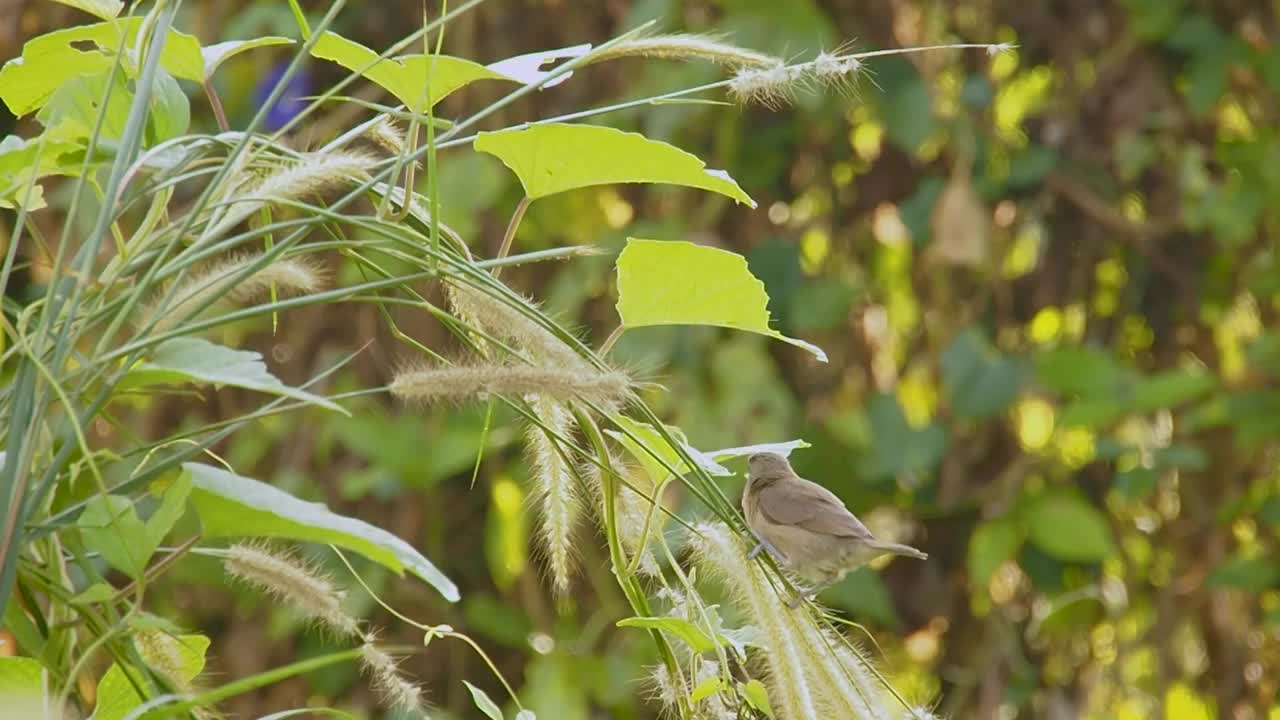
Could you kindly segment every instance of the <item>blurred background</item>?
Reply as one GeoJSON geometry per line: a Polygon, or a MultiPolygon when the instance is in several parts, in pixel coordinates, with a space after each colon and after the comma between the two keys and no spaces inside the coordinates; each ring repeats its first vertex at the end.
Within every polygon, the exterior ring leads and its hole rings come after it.
{"type": "MultiPolygon", "coordinates": [[[[580,190],[535,202],[516,240],[517,250],[592,243],[607,255],[515,270],[503,278],[575,325],[598,346],[615,326],[612,261],[625,236],[689,240],[741,252],[767,287],[778,330],[823,346],[831,363],[753,335],[703,328],[649,328],[626,333],[613,357],[670,390],[646,398],[701,449],[803,438],[813,445],[792,455],[798,472],[829,487],[873,527],[928,551],[929,562],[902,561],[857,572],[821,598],[869,630],[896,685],[954,718],[1280,718],[1280,442],[1280,262],[1276,234],[1280,227],[1280,1],[1212,0],[639,0],[491,0],[447,28],[444,52],[488,63],[520,53],[606,40],[651,18],[667,31],[720,32],[739,45],[802,59],[849,42],[856,51],[965,41],[1014,43],[1005,54],[952,50],[873,60],[849,94],[804,95],[782,111],[709,105],[654,105],[593,119],[673,143],[728,171],[760,204],[754,212],[711,194],[635,186],[580,190]]],[[[448,623],[478,639],[541,718],[654,718],[642,667],[655,661],[647,638],[613,624],[627,613],[600,538],[583,533],[580,576],[568,603],[553,601],[527,533],[526,466],[513,425],[499,412],[486,436],[483,409],[408,411],[384,399],[352,403],[353,418],[315,412],[270,418],[217,449],[236,469],[384,527],[414,543],[460,585],[464,601],[450,607],[428,588],[361,566],[375,589],[400,611],[423,622],[448,623]],[[482,440],[486,445],[474,489],[470,478],[482,440]]],[[[227,588],[217,564],[191,559],[172,575],[157,612],[211,636],[210,671],[236,678],[325,650],[333,642],[252,593],[227,588]]],[[[274,335],[267,320],[233,341],[263,351],[282,380],[297,384],[372,340],[329,390],[381,386],[411,354],[370,305],[287,314],[274,335]]],[[[718,80],[714,67],[627,59],[590,68],[491,117],[490,128],[718,80]]],[[[443,217],[483,256],[494,253],[521,188],[497,159],[466,152],[442,154],[443,217]]],[[[298,33],[285,1],[186,1],[176,26],[203,42],[298,33]]],[[[355,666],[337,666],[227,703],[230,713],[255,715],[321,698],[380,717],[355,666]]],[[[479,660],[456,645],[434,646],[404,662],[445,716],[475,717],[461,678],[502,694],[479,660]]],[[[232,127],[243,127],[288,57],[288,48],[255,51],[229,62],[217,79],[232,127]]],[[[421,3],[351,1],[333,29],[380,52],[422,22],[421,3]]],[[[0,2],[0,61],[17,56],[26,38],[91,18],[45,0],[0,2]]],[[[134,431],[152,436],[253,406],[259,398],[222,391],[201,405],[183,397],[151,403],[134,431]]],[[[368,116],[359,106],[335,104],[295,134],[296,147],[314,147],[368,116]]],[[[435,348],[456,346],[430,319],[403,312],[399,328],[435,348]]],[[[338,66],[314,60],[294,95],[314,94],[343,76],[338,66]]],[[[481,82],[447,99],[446,116],[481,107],[498,96],[481,82]]],[[[421,642],[358,592],[351,594],[391,641],[421,642]]],[[[203,94],[189,86],[195,131],[215,131],[203,94]]],[[[358,97],[385,100],[370,83],[355,84],[358,97]]],[[[675,490],[668,500],[683,513],[698,514],[675,490]]],[[[55,229],[62,218],[48,210],[35,219],[55,229]]],[[[41,278],[27,278],[10,292],[31,292],[41,278]]],[[[0,135],[25,129],[5,115],[0,135]]],[[[52,206],[70,183],[46,191],[52,206]]],[[[326,4],[302,3],[318,19],[326,4]]]]}

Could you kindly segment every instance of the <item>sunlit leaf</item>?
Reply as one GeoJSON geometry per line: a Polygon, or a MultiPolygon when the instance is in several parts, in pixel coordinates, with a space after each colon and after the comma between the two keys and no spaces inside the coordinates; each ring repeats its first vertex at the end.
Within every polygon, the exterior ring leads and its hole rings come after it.
{"type": "Polygon", "coordinates": [[[8,699],[24,696],[43,697],[44,692],[42,677],[44,669],[37,659],[22,657],[0,657],[0,697],[8,699]]]}
{"type": "Polygon", "coordinates": [[[255,48],[280,45],[293,44],[293,40],[289,38],[276,36],[264,36],[248,40],[228,41],[206,46],[201,49],[203,64],[203,72],[206,79],[213,75],[223,62],[238,54],[255,48]]]}
{"type": "Polygon", "coordinates": [[[68,136],[76,138],[88,138],[98,128],[99,137],[110,140],[118,140],[123,136],[134,94],[129,90],[125,77],[117,74],[112,84],[110,69],[69,79],[50,96],[44,106],[37,115],[37,120],[47,127],[60,127],[68,136]],[[105,111],[100,110],[104,96],[107,100],[105,111]],[[101,126],[97,125],[100,111],[102,116],[101,126]]]}
{"type": "Polygon", "coordinates": [[[214,467],[197,463],[186,463],[182,466],[190,474],[193,485],[191,500],[200,517],[205,537],[279,537],[311,542],[328,543],[357,552],[399,573],[407,570],[433,586],[449,601],[456,602],[459,598],[457,587],[411,545],[387,531],[359,520],[335,514],[323,504],[303,501],[273,486],[214,467]]]}
{"type": "Polygon", "coordinates": [[[702,189],[722,194],[753,207],[755,202],[723,171],[709,170],[699,158],[672,145],[608,127],[578,124],[550,123],[502,131],[480,133],[474,141],[475,150],[495,155],[516,174],[529,198],[536,199],[578,188],[619,183],[652,183],[671,184],[702,189]]]}
{"type": "Polygon", "coordinates": [[[665,616],[663,617],[632,617],[621,620],[616,623],[618,627],[630,627],[659,630],[669,633],[680,639],[696,653],[708,652],[716,647],[716,642],[697,626],[690,622],[681,618],[665,616]]]}
{"type": "MultiPolygon", "coordinates": [[[[9,61],[0,70],[0,97],[16,116],[23,116],[41,107],[53,93],[70,79],[110,71],[115,63],[117,51],[123,44],[132,48],[143,17],[127,17],[114,20],[60,30],[35,37],[23,45],[22,56],[9,61]],[[92,42],[98,49],[85,50],[72,45],[84,41],[92,42]]],[[[200,44],[194,36],[171,30],[165,40],[160,59],[160,66],[176,77],[200,83],[204,76],[200,44]]]]}
{"type": "Polygon", "coordinates": [[[1063,492],[1053,492],[1033,500],[1025,509],[1025,522],[1030,539],[1046,553],[1061,560],[1072,562],[1097,562],[1111,555],[1114,551],[1112,532],[1103,513],[1080,497],[1063,492]]]}
{"type": "Polygon", "coordinates": [[[132,368],[122,380],[121,387],[125,388],[167,384],[202,383],[240,387],[301,400],[346,414],[350,414],[338,405],[326,399],[283,384],[268,371],[259,353],[232,349],[199,338],[179,337],[161,343],[152,351],[148,360],[132,368]]]}
{"type": "Polygon", "coordinates": [[[453,92],[473,82],[486,79],[511,80],[508,76],[472,61],[444,55],[406,55],[394,58],[378,59],[378,54],[363,45],[331,32],[325,32],[316,42],[311,51],[313,56],[332,61],[354,72],[361,72],[364,77],[389,91],[408,108],[416,112],[422,112],[453,92]]]}
{"type": "Polygon", "coordinates": [[[465,680],[462,680],[470,692],[474,703],[478,709],[486,715],[491,720],[503,720],[503,715],[500,708],[494,702],[486,692],[465,680]]]}
{"type": "Polygon", "coordinates": [[[745,258],[729,251],[678,241],[665,241],[630,238],[617,260],[618,294],[617,308],[624,327],[632,328],[661,325],[710,325],[750,331],[790,343],[809,351],[821,361],[826,362],[826,353],[813,344],[785,336],[770,327],[771,320],[763,284],[750,273],[745,258]]]}

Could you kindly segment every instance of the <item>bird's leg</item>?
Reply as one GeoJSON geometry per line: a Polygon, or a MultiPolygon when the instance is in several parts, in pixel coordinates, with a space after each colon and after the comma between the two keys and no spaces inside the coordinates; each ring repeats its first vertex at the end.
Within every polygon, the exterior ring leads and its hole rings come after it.
{"type": "Polygon", "coordinates": [[[759,543],[748,553],[748,559],[753,560],[764,550],[768,550],[775,560],[779,562],[784,561],[784,557],[777,549],[755,530],[751,530],[753,535],[759,543]]]}

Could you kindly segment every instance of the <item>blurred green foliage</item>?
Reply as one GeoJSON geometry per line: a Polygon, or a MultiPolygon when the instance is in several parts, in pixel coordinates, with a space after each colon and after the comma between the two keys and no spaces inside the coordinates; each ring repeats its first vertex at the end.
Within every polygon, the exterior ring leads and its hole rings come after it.
{"type": "MultiPolygon", "coordinates": [[[[592,40],[654,17],[671,18],[668,30],[725,31],[745,47],[792,53],[857,38],[857,48],[1000,41],[1017,47],[991,58],[951,52],[870,61],[859,87],[845,96],[802,95],[794,112],[662,104],[606,117],[612,125],[698,149],[761,203],[754,213],[727,200],[665,188],[608,187],[554,196],[534,203],[516,242],[524,249],[592,243],[610,255],[514,271],[510,280],[600,342],[615,323],[612,263],[626,236],[680,238],[742,252],[766,286],[777,331],[824,347],[830,364],[761,337],[704,328],[640,328],[621,337],[614,356],[671,391],[646,397],[700,449],[799,437],[813,444],[792,456],[798,472],[833,489],[878,532],[899,533],[930,553],[929,563],[860,570],[821,598],[872,630],[902,686],[940,692],[940,711],[955,717],[1256,718],[1280,716],[1280,465],[1280,134],[1280,13],[1275,4],[1141,0],[1058,3],[890,3],[643,0],[630,6],[487,3],[451,28],[445,49],[484,61],[592,40]]],[[[448,623],[481,637],[540,718],[652,717],[630,670],[655,661],[638,631],[612,627],[623,606],[599,541],[581,539],[582,579],[565,606],[551,600],[527,541],[525,466],[505,412],[406,411],[372,400],[348,404],[352,418],[316,413],[269,420],[220,449],[238,468],[387,528],[422,548],[463,590],[459,609],[364,566],[374,588],[411,616],[448,623]]],[[[177,576],[172,616],[214,629],[210,663],[242,671],[326,646],[210,571],[177,576]]],[[[444,154],[440,166],[443,215],[482,255],[493,252],[521,189],[494,158],[444,154]]],[[[379,332],[374,311],[352,306],[343,314],[302,312],[251,337],[292,380],[379,332]]],[[[639,63],[590,70],[530,101],[544,114],[710,80],[698,66],[639,63]]],[[[188,2],[186,26],[204,40],[293,31],[285,3],[229,2],[221,12],[188,2]]],[[[478,682],[473,660],[428,653],[406,663],[454,717],[474,713],[462,677],[478,682]]],[[[267,712],[286,698],[317,694],[362,704],[350,671],[329,669],[230,705],[236,713],[267,712]]],[[[335,31],[382,49],[420,21],[416,3],[386,3],[377,12],[345,13],[335,31]]],[[[248,99],[273,57],[267,50],[230,61],[218,84],[233,125],[253,111],[248,99]]],[[[352,111],[336,108],[295,139],[313,145],[352,124],[352,111]]],[[[397,360],[382,350],[337,384],[378,384],[397,360]]],[[[150,423],[186,423],[177,400],[148,409],[150,423]]],[[[55,104],[74,117],[77,90],[66,85],[55,104]]],[[[447,103],[483,101],[481,88],[447,103]]],[[[405,316],[406,332],[434,332],[405,316]]]]}

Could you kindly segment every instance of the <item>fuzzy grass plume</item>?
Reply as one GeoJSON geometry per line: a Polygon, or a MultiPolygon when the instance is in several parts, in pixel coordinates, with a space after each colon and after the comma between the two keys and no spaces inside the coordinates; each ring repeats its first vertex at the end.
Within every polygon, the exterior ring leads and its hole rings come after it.
{"type": "Polygon", "coordinates": [[[224,560],[224,566],[229,575],[264,591],[308,618],[344,637],[358,636],[360,632],[358,622],[343,610],[342,605],[345,593],[334,585],[332,581],[292,553],[281,551],[264,544],[240,543],[230,547],[224,560]]]}
{"type": "Polygon", "coordinates": [[[368,180],[370,169],[378,160],[370,154],[347,151],[304,153],[294,162],[281,164],[275,171],[238,189],[224,199],[225,213],[204,232],[202,240],[218,238],[265,207],[283,201],[293,201],[319,197],[353,183],[368,180]]]}
{"type": "MultiPolygon", "coordinates": [[[[572,537],[582,513],[581,497],[573,469],[558,449],[555,441],[548,432],[530,422],[526,429],[526,450],[530,458],[538,491],[532,496],[538,507],[540,518],[540,533],[555,592],[562,597],[567,596],[575,563],[572,537]]],[[[547,427],[561,437],[571,437],[575,428],[573,416],[564,406],[543,396],[529,398],[531,409],[547,427]]]]}
{"type": "Polygon", "coordinates": [[[325,272],[317,263],[305,257],[279,258],[247,275],[243,274],[262,257],[261,253],[243,253],[210,263],[187,276],[178,287],[161,290],[148,306],[142,310],[142,327],[154,322],[155,331],[162,332],[169,330],[201,308],[217,302],[246,303],[261,297],[274,287],[280,295],[301,295],[314,292],[322,288],[326,280],[325,272]],[[167,305],[160,304],[172,291],[172,298],[167,305]]]}
{"type": "Polygon", "coordinates": [[[630,381],[629,376],[617,371],[599,372],[589,368],[540,367],[510,364],[476,364],[447,367],[423,367],[399,372],[389,386],[391,393],[402,400],[425,403],[479,399],[495,394],[521,396],[536,395],[567,403],[575,398],[611,407],[621,403],[627,394],[630,381]]]}
{"type": "MultiPolygon", "coordinates": [[[[616,461],[611,454],[609,466],[619,472],[634,489],[621,481],[615,483],[615,519],[618,538],[627,557],[633,559],[640,554],[635,567],[640,574],[653,577],[662,572],[648,541],[661,532],[666,519],[659,508],[655,510],[646,534],[645,525],[653,505],[648,498],[654,496],[656,488],[648,474],[634,467],[616,461]]],[[[586,480],[596,507],[600,529],[604,530],[605,514],[603,504],[606,500],[601,468],[593,463],[588,463],[583,466],[581,473],[586,480]]]]}
{"type": "Polygon", "coordinates": [[[365,131],[364,136],[370,143],[391,156],[399,156],[405,153],[407,143],[405,131],[389,116],[383,115],[365,131]]]}
{"type": "Polygon", "coordinates": [[[374,689],[385,705],[410,714],[421,714],[423,709],[422,688],[401,674],[395,659],[371,640],[366,640],[361,647],[361,665],[370,678],[374,689]]]}
{"type": "Polygon", "coordinates": [[[640,57],[679,60],[703,60],[734,69],[754,67],[766,67],[781,61],[776,57],[730,44],[713,35],[701,34],[660,34],[633,38],[619,42],[591,56],[591,62],[600,62],[628,57],[640,57]]]}
{"type": "MultiPolygon", "coordinates": [[[[451,304],[458,316],[466,323],[483,331],[528,353],[535,362],[565,368],[589,368],[588,363],[571,347],[553,333],[524,313],[482,289],[454,279],[445,286],[451,304]]],[[[523,298],[530,308],[537,308],[535,301],[523,298]]]]}
{"type": "Polygon", "coordinates": [[[860,651],[804,609],[788,609],[783,597],[785,590],[771,582],[759,563],[746,558],[746,550],[737,536],[723,523],[704,523],[696,528],[697,532],[691,539],[700,569],[721,578],[760,629],[767,647],[765,652],[769,676],[770,699],[782,720],[797,720],[822,717],[873,720],[903,716],[900,708],[894,709],[895,698],[860,651]]]}

